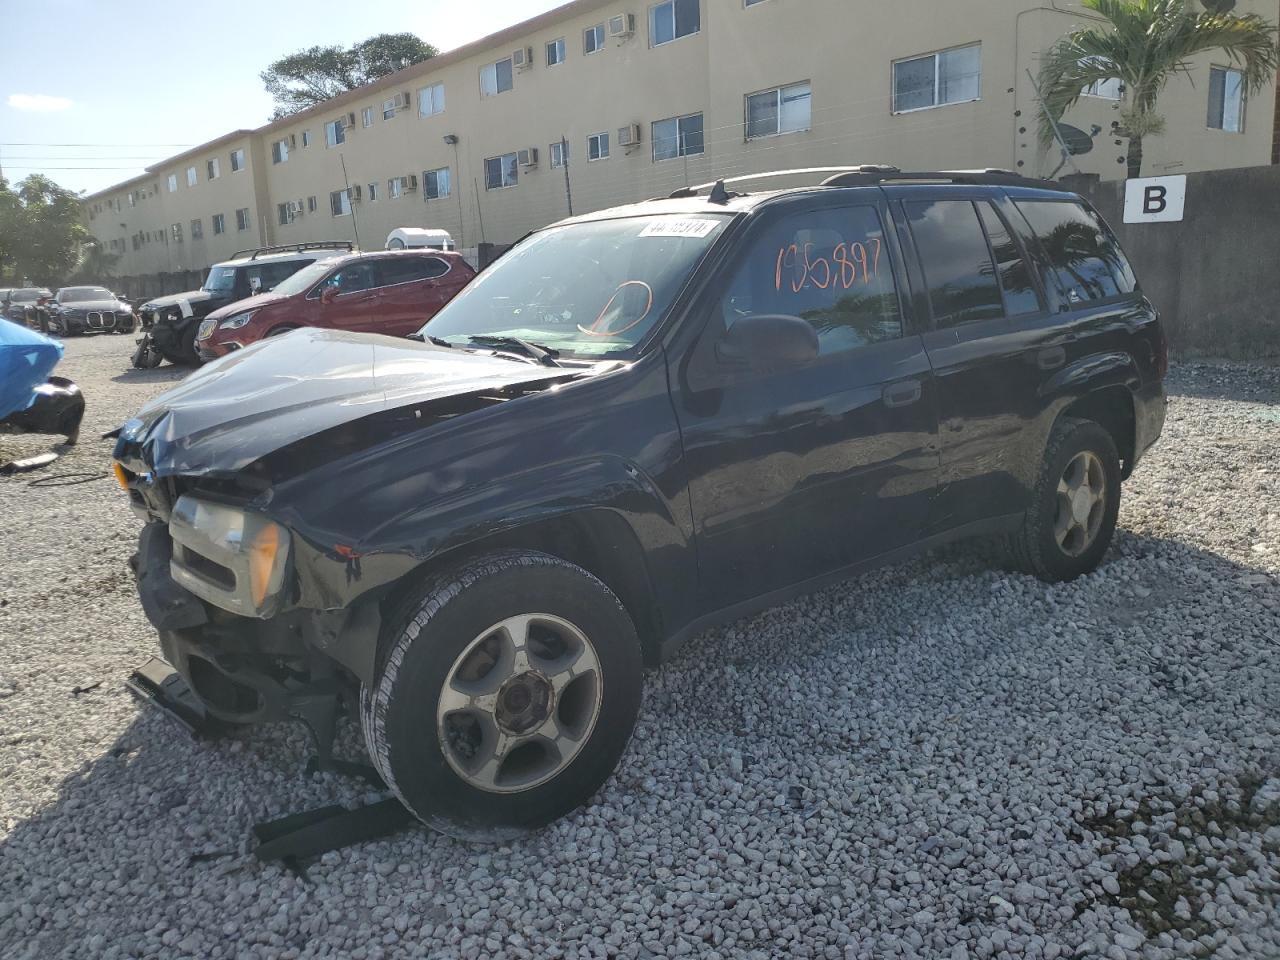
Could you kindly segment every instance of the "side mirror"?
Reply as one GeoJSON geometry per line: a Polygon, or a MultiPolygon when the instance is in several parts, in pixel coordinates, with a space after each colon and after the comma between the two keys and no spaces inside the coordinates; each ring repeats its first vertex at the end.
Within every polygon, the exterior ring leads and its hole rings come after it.
{"type": "Polygon", "coordinates": [[[819,354],[819,345],[816,332],[807,321],[792,315],[761,314],[743,317],[735,321],[716,344],[715,352],[718,363],[724,367],[755,372],[764,372],[802,366],[815,360],[819,354]]]}
{"type": "Polygon", "coordinates": [[[320,302],[326,305],[332,303],[338,293],[337,287],[329,286],[322,291],[320,298],[320,302]]]}

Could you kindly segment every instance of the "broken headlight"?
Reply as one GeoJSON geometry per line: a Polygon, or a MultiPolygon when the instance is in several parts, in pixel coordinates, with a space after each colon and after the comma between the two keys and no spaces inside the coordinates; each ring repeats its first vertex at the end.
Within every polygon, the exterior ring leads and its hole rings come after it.
{"type": "Polygon", "coordinates": [[[183,494],[174,505],[168,526],[175,546],[171,567],[172,578],[192,593],[228,611],[249,617],[268,618],[276,611],[284,582],[289,556],[290,537],[285,528],[259,514],[183,494]]]}

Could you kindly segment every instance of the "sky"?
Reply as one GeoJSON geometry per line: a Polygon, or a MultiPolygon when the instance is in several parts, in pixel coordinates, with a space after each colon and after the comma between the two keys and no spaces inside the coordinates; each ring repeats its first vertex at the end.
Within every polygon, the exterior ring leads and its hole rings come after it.
{"type": "Polygon", "coordinates": [[[269,120],[272,106],[258,74],[277,58],[312,45],[350,45],[377,33],[412,32],[444,52],[560,5],[564,0],[299,0],[222,0],[212,5],[179,0],[0,0],[0,32],[7,40],[0,49],[0,168],[11,183],[40,171],[70,190],[93,192],[139,174],[150,164],[236,129],[257,127],[269,120]]]}

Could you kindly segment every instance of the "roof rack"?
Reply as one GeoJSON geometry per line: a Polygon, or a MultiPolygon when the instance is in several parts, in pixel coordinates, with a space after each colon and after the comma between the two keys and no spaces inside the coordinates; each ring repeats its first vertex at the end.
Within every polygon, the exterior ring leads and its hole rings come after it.
{"type": "Polygon", "coordinates": [[[1041,189],[1069,190],[1066,186],[1057,182],[1026,177],[1014,171],[997,168],[939,171],[903,171],[892,165],[865,164],[854,166],[802,168],[763,172],[719,180],[679,189],[669,195],[669,199],[682,199],[694,197],[705,191],[714,191],[720,197],[724,196],[724,185],[746,182],[812,174],[831,174],[817,185],[827,187],[874,186],[897,183],[927,183],[980,185],[1031,186],[1041,189]]]}
{"type": "Polygon", "coordinates": [[[246,257],[252,260],[263,256],[280,253],[299,252],[315,250],[345,249],[349,252],[354,252],[355,248],[351,241],[343,240],[334,240],[330,241],[316,241],[248,249],[235,252],[229,259],[234,260],[246,257]]]}

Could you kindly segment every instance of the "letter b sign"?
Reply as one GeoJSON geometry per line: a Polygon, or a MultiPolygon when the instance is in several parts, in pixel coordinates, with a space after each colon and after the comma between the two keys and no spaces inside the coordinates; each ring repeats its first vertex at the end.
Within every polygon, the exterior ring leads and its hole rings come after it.
{"type": "Polygon", "coordinates": [[[1132,179],[1126,182],[1124,223],[1174,222],[1183,220],[1186,189],[1186,175],[1132,179]]]}

